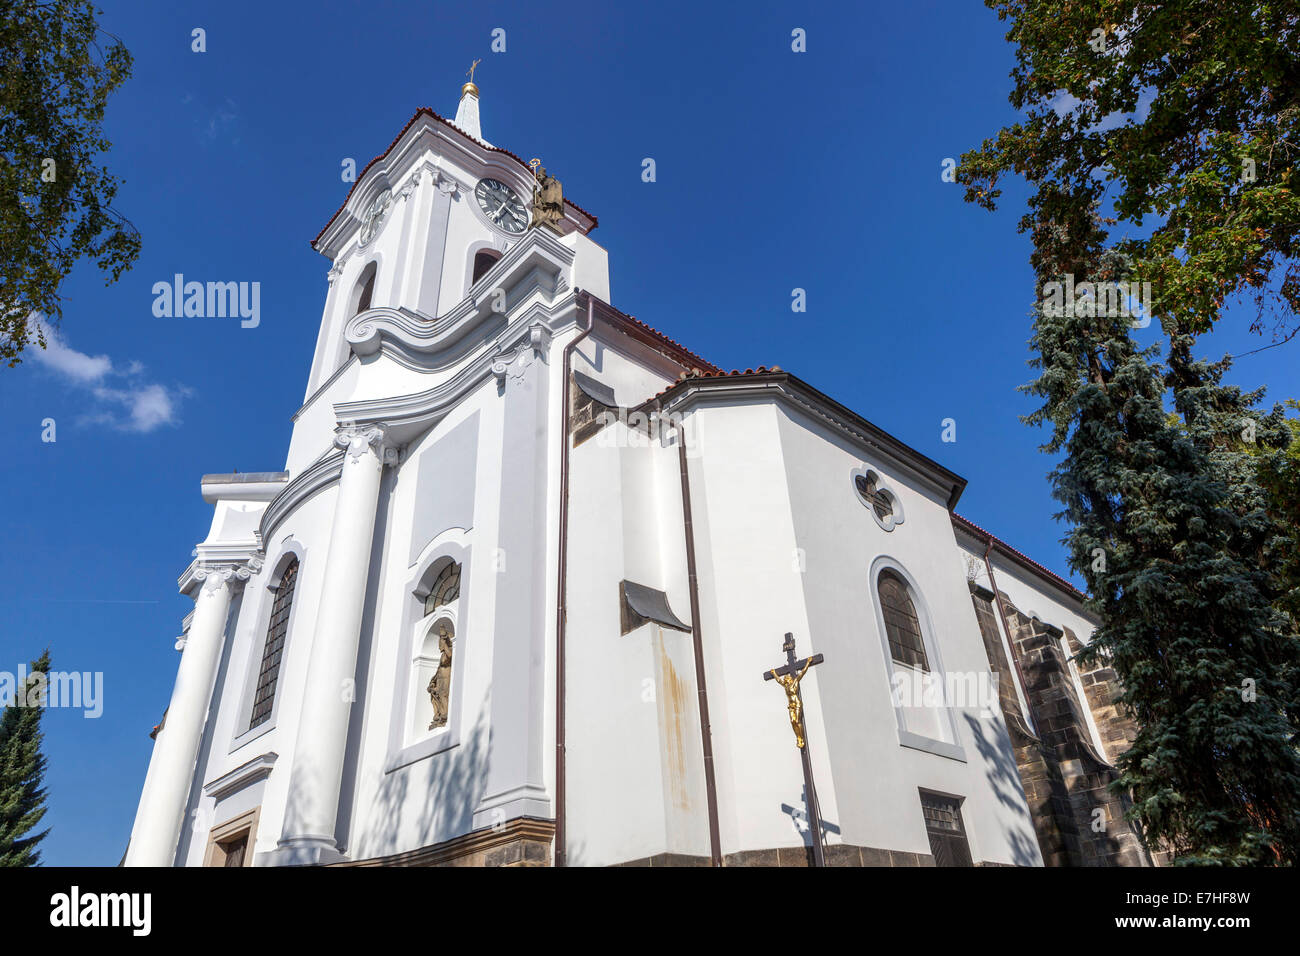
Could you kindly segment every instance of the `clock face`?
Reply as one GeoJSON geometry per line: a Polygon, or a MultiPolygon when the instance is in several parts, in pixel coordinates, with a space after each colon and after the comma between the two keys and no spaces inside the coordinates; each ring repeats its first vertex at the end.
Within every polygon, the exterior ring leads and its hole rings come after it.
{"type": "Polygon", "coordinates": [[[476,199],[484,213],[493,224],[509,233],[518,234],[524,231],[528,223],[528,212],[518,195],[508,186],[494,179],[486,178],[479,181],[475,190],[476,199]]]}
{"type": "Polygon", "coordinates": [[[370,241],[377,233],[392,202],[391,190],[385,189],[374,201],[363,216],[360,242],[364,244],[370,241]]]}

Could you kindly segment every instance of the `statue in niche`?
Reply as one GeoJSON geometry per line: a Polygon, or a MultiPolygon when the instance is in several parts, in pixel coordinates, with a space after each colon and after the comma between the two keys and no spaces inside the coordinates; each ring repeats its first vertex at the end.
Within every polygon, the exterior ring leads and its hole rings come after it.
{"type": "Polygon", "coordinates": [[[438,666],[427,687],[433,710],[433,715],[428,729],[433,730],[446,726],[448,717],[448,708],[451,676],[452,648],[453,639],[448,625],[444,622],[438,625],[440,658],[438,666]]]}

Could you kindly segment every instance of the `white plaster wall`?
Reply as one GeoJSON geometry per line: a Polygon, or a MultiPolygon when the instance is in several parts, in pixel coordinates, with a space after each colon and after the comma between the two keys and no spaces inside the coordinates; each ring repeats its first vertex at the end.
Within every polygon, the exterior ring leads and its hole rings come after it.
{"type": "Polygon", "coordinates": [[[656,696],[657,658],[652,624],[620,636],[618,582],[626,575],[620,449],[590,440],[571,452],[566,653],[566,820],[570,861],[575,865],[603,865],[641,858],[665,851],[665,831],[656,696]]]}
{"type": "MultiPolygon", "coordinates": [[[[690,611],[677,446],[620,423],[605,428],[573,451],[571,459],[566,720],[567,813],[570,861],[573,865],[605,865],[667,853],[707,856],[710,849],[692,635],[649,623],[620,636],[618,585],[625,578],[666,592],[675,615],[689,623],[690,611]]],[[[582,342],[573,367],[612,388],[620,405],[636,405],[665,388],[679,371],[671,362],[603,329],[582,342]]]]}
{"type": "Polygon", "coordinates": [[[561,240],[576,252],[570,280],[571,287],[586,290],[605,302],[611,302],[608,254],[604,248],[580,232],[574,231],[561,240]]]}
{"type": "Polygon", "coordinates": [[[379,585],[355,780],[344,780],[344,788],[354,790],[347,851],[351,858],[360,859],[412,850],[468,832],[467,816],[481,796],[490,739],[490,712],[496,585],[494,554],[500,472],[501,405],[494,380],[488,381],[409,449],[394,482],[383,553],[375,558],[380,562],[379,585]],[[409,588],[423,557],[449,542],[470,548],[470,567],[463,571],[460,607],[468,607],[468,616],[458,620],[455,653],[464,655],[459,685],[453,688],[453,707],[460,709],[460,744],[396,769],[388,770],[394,697],[406,694],[409,660],[401,656],[409,588]],[[412,565],[409,561],[414,510],[420,508],[416,480],[422,456],[439,453],[438,441],[478,412],[478,431],[475,461],[438,460],[438,468],[471,469],[477,476],[473,528],[440,531],[412,565]]]}
{"type": "Polygon", "coordinates": [[[526,205],[531,202],[531,188],[512,162],[489,154],[483,165],[460,163],[455,158],[444,156],[442,160],[443,169],[457,180],[459,186],[451,203],[437,314],[442,316],[465,298],[470,285],[474,252],[483,248],[507,249],[517,243],[523,234],[511,234],[489,225],[479,209],[473,191],[480,178],[493,178],[508,185],[519,195],[526,205]]]}
{"type": "MultiPolygon", "coordinates": [[[[802,808],[802,772],[781,689],[762,675],[785,661],[781,649],[784,631],[794,632],[800,656],[822,650],[818,635],[810,636],[795,558],[796,545],[776,409],[763,401],[695,408],[689,415],[696,429],[699,457],[690,460],[706,670],[715,757],[722,847],[724,854],[741,850],[804,845],[802,835],[782,805],[802,808]]],[[[820,673],[814,667],[802,684],[813,765],[823,816],[832,822],[839,819],[834,772],[828,757],[822,720],[820,673]]]]}
{"type": "Polygon", "coordinates": [[[680,367],[638,343],[599,327],[589,337],[580,343],[573,358],[573,369],[614,389],[616,401],[622,406],[636,407],[669,386],[681,371],[680,367]]]}
{"type": "Polygon", "coordinates": [[[333,408],[334,403],[350,399],[355,392],[359,370],[357,363],[353,362],[328,388],[318,394],[299,411],[293,424],[284,468],[293,479],[334,448],[334,438],[337,421],[333,408]]]}
{"type": "MultiPolygon", "coordinates": [[[[337,487],[331,485],[306,500],[278,525],[267,544],[268,558],[261,571],[245,584],[236,617],[233,613],[227,632],[228,647],[213,697],[204,751],[200,753],[197,781],[200,788],[264,753],[277,753],[276,764],[262,791],[262,807],[254,852],[270,852],[279,839],[315,621],[315,611],[319,604],[337,487]],[[257,736],[245,736],[238,748],[235,741],[247,728],[240,724],[245,714],[250,671],[259,668],[265,642],[268,611],[274,595],[266,588],[286,540],[293,538],[305,550],[296,584],[292,614],[277,681],[277,702],[274,718],[261,726],[257,736]]],[[[224,821],[214,801],[203,796],[198,804],[200,828],[189,841],[185,865],[201,866],[209,828],[224,821]]]]}
{"type": "Polygon", "coordinates": [[[799,413],[782,411],[780,433],[799,543],[808,564],[800,584],[816,627],[813,644],[828,656],[821,669],[825,723],[831,732],[832,761],[844,842],[867,846],[930,853],[917,790],[923,788],[964,797],[963,815],[974,860],[1039,864],[1041,860],[1000,711],[955,707],[957,739],[964,751],[965,762],[899,745],[885,653],[877,625],[869,568],[881,555],[895,559],[916,581],[931,622],[942,668],[949,674],[984,675],[993,684],[945,501],[905,479],[900,469],[824,432],[799,413]],[[855,496],[851,475],[862,464],[870,464],[899,498],[906,520],[891,532],[884,531],[855,496]]]}

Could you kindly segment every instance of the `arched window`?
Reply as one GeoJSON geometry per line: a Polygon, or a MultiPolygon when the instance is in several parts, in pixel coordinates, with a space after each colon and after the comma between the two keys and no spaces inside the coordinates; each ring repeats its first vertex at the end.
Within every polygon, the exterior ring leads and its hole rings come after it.
{"type": "Polygon", "coordinates": [[[926,672],[930,670],[925,649],[921,625],[906,583],[896,572],[885,568],[879,575],[877,589],[891,655],[894,661],[926,672]]]}
{"type": "Polygon", "coordinates": [[[877,629],[885,662],[901,745],[958,760],[966,759],[959,738],[955,708],[980,705],[979,689],[966,682],[950,690],[929,611],[914,579],[891,559],[882,556],[873,567],[877,629]]]}
{"type": "Polygon", "coordinates": [[[275,594],[262,659],[255,691],[249,730],[268,720],[272,714],[280,664],[287,632],[299,563],[294,557],[285,568],[275,589],[275,594]]]}
{"type": "Polygon", "coordinates": [[[501,257],[501,253],[494,250],[479,250],[475,255],[472,274],[471,285],[476,284],[492,267],[501,257]]]}
{"type": "Polygon", "coordinates": [[[459,597],[460,565],[455,562],[449,562],[434,581],[429,594],[425,601],[425,615],[435,613],[436,608],[453,605],[459,597]]]}
{"type": "Polygon", "coordinates": [[[414,699],[415,705],[410,727],[412,736],[420,736],[448,726],[452,687],[456,608],[459,597],[461,566],[450,560],[438,574],[424,603],[424,617],[420,626],[421,637],[413,664],[414,699]]]}
{"type": "Polygon", "coordinates": [[[351,314],[356,315],[371,308],[377,273],[377,264],[372,261],[365,268],[353,288],[351,314]]]}

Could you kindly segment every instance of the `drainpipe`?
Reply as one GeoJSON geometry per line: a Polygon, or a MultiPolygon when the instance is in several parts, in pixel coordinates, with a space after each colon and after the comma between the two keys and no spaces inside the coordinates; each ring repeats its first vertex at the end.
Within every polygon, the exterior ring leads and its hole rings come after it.
{"type": "Polygon", "coordinates": [[[1037,722],[1033,717],[1033,703],[1020,663],[1015,651],[1014,638],[1010,629],[1000,590],[997,585],[990,559],[990,555],[994,540],[990,534],[983,558],[1008,644],[1008,650],[1019,681],[1025,704],[1028,711],[1027,715],[1033,722],[1032,730],[1037,734],[1037,722]]]}
{"type": "MultiPolygon", "coordinates": [[[[684,429],[679,421],[670,420],[677,437],[685,545],[691,614],[693,650],[703,754],[707,809],[710,838],[711,866],[722,866],[715,774],[705,675],[705,667],[701,628],[701,620],[687,455],[684,429]]],[[[662,404],[657,404],[656,410],[662,412],[662,404]]],[[[659,421],[665,420],[660,414],[659,421]]]]}
{"type": "MultiPolygon", "coordinates": [[[[561,430],[559,540],[558,551],[556,639],[556,752],[554,866],[561,867],[567,865],[565,813],[565,654],[567,558],[568,534],[570,423],[572,354],[578,344],[592,332],[594,320],[594,305],[592,296],[587,292],[587,317],[585,329],[566,345],[563,354],[563,370],[561,430]]],[[[575,298],[583,293],[575,290],[575,298]]]]}

